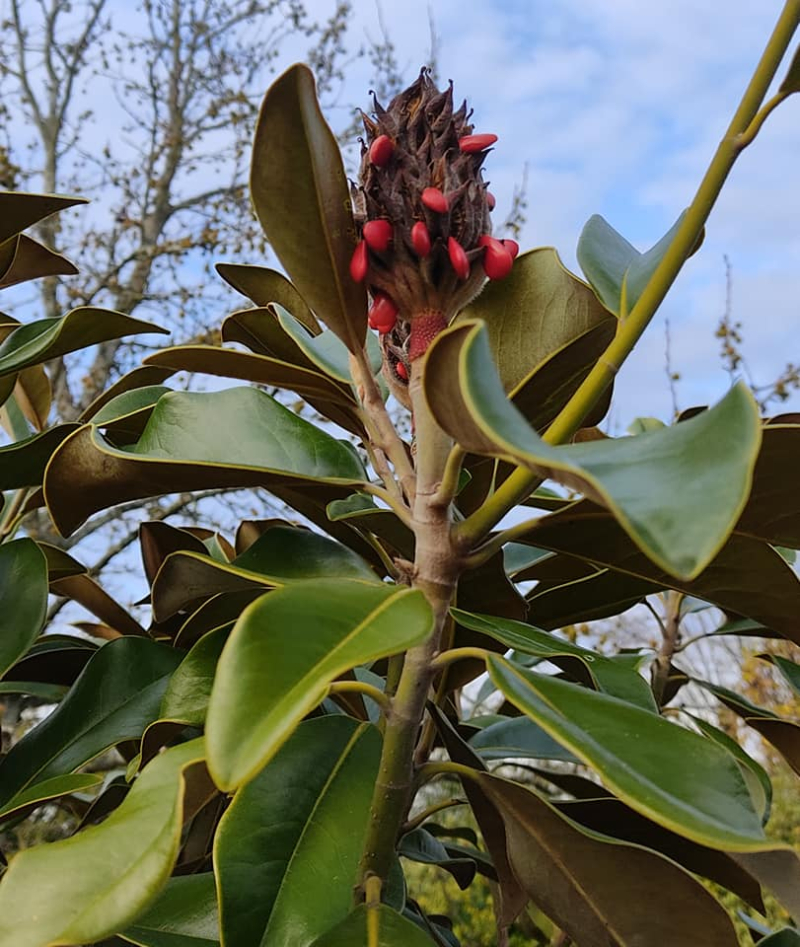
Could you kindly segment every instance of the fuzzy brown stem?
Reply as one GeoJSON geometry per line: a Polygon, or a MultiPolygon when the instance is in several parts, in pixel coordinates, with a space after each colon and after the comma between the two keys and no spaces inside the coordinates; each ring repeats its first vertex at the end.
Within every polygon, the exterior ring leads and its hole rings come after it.
{"type": "MultiPolygon", "coordinates": [[[[351,355],[350,362],[351,374],[361,397],[368,433],[373,442],[373,448],[377,447],[391,462],[403,493],[408,503],[413,506],[416,487],[414,470],[406,452],[406,446],[397,433],[388,414],[379,389],[363,352],[356,355],[351,355]]],[[[386,471],[381,471],[381,476],[385,475],[386,471]]]]}
{"type": "Polygon", "coordinates": [[[371,808],[367,838],[361,865],[361,879],[373,876],[386,880],[393,861],[396,842],[412,802],[415,772],[413,761],[421,723],[434,674],[432,662],[437,653],[458,577],[459,561],[451,540],[451,498],[443,498],[439,491],[452,442],[436,424],[423,398],[421,380],[424,366],[414,361],[409,389],[414,409],[417,434],[416,496],[413,511],[413,524],[416,540],[416,551],[411,585],[423,592],[432,610],[434,624],[433,633],[425,642],[407,652],[402,672],[386,723],[382,756],[371,808]]]}
{"type": "Polygon", "coordinates": [[[655,700],[659,707],[663,705],[664,695],[669,676],[672,659],[680,640],[681,606],[684,596],[682,592],[670,591],[667,595],[666,615],[662,624],[662,643],[653,665],[652,686],[655,700]]]}

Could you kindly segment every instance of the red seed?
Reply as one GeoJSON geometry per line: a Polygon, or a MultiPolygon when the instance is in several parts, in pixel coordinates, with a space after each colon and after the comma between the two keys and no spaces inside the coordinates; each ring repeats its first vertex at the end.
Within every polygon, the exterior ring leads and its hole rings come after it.
{"type": "Polygon", "coordinates": [[[406,367],[404,363],[400,361],[395,365],[395,370],[397,375],[402,379],[406,381],[408,380],[408,372],[406,367]]]}
{"type": "Polygon", "coordinates": [[[498,248],[503,248],[503,245],[501,241],[488,234],[485,234],[478,238],[477,245],[480,247],[494,246],[498,248]]]}
{"type": "Polygon", "coordinates": [[[372,164],[378,167],[385,167],[391,158],[394,150],[394,142],[385,134],[377,137],[372,143],[369,149],[369,159],[372,164]]]}
{"type": "Polygon", "coordinates": [[[483,267],[487,277],[491,280],[498,280],[507,277],[511,271],[513,264],[513,258],[510,252],[498,241],[494,241],[486,245],[483,262],[483,267]]]}
{"type": "Polygon", "coordinates": [[[371,250],[379,252],[385,252],[388,248],[389,244],[392,240],[393,230],[392,226],[389,221],[382,219],[368,221],[364,226],[362,232],[363,237],[371,250]]]}
{"type": "Polygon", "coordinates": [[[494,210],[496,203],[496,199],[494,195],[490,192],[486,190],[486,199],[488,207],[490,211],[494,210]]]}
{"type": "Polygon", "coordinates": [[[367,243],[363,240],[359,242],[354,251],[350,263],[350,275],[355,282],[363,282],[366,277],[369,263],[367,243]]]}
{"type": "Polygon", "coordinates": [[[511,255],[512,259],[516,258],[519,252],[519,244],[515,241],[511,239],[505,239],[501,242],[506,249],[511,255]]]}
{"type": "Polygon", "coordinates": [[[448,200],[439,188],[429,187],[424,189],[421,196],[421,200],[424,206],[433,211],[439,213],[446,213],[449,208],[448,200]]]}
{"type": "Polygon", "coordinates": [[[495,143],[499,138],[493,134],[474,134],[465,136],[459,139],[459,148],[464,153],[476,153],[485,150],[495,143]]]}
{"type": "Polygon", "coordinates": [[[396,322],[398,312],[398,308],[391,298],[381,293],[375,295],[373,303],[368,316],[368,323],[370,328],[375,329],[384,334],[392,330],[396,322]]]}
{"type": "Polygon", "coordinates": [[[453,268],[460,279],[465,280],[469,275],[470,269],[470,265],[465,251],[461,244],[452,237],[448,238],[448,254],[453,268]]]}
{"type": "Polygon", "coordinates": [[[419,257],[423,258],[428,256],[431,250],[431,241],[428,229],[424,222],[419,221],[411,228],[411,240],[414,250],[419,257]]]}

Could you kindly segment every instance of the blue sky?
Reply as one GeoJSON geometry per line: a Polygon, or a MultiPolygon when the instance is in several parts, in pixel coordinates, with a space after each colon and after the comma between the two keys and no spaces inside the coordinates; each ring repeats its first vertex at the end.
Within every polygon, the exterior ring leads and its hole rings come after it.
{"type": "MultiPolygon", "coordinates": [[[[466,97],[475,111],[476,129],[497,133],[501,139],[486,165],[501,216],[528,165],[528,216],[522,246],[555,245],[568,267],[576,269],[575,246],[584,221],[598,212],[642,250],[654,243],[687,205],[736,106],[780,12],[781,2],[740,0],[673,0],[665,4],[643,4],[634,0],[563,0],[558,4],[523,0],[437,0],[433,15],[439,42],[440,80],[454,79],[457,97],[466,97]]],[[[671,415],[671,400],[664,373],[665,317],[670,321],[672,362],[682,375],[677,394],[682,407],[720,398],[730,383],[719,363],[714,329],[725,304],[725,255],[733,268],[733,316],[744,325],[745,351],[755,380],[767,382],[789,361],[800,362],[800,197],[795,170],[800,154],[800,96],[783,104],[768,121],[756,143],[739,160],[710,221],[703,250],[690,261],[641,346],[618,380],[613,422],[619,430],[636,414],[671,415]]],[[[427,0],[383,4],[383,20],[410,79],[427,58],[430,45],[427,0]]],[[[339,97],[344,104],[367,99],[368,65],[355,64],[339,97]]],[[[356,2],[355,35],[379,36],[377,8],[370,0],[356,2]]],[[[322,15],[333,3],[313,0],[311,7],[322,15]]],[[[786,407],[798,409],[798,396],[786,407]]]]}
{"type": "MultiPolygon", "coordinates": [[[[454,80],[456,97],[469,99],[477,130],[497,133],[501,139],[485,165],[499,204],[494,217],[502,221],[527,167],[527,222],[521,243],[524,248],[554,245],[567,266],[579,272],[574,251],[583,223],[597,212],[642,250],[656,242],[690,201],[780,13],[781,0],[671,0],[667,3],[642,3],[636,0],[435,0],[397,0],[354,0],[348,48],[367,37],[380,40],[379,10],[409,82],[430,56],[429,16],[435,24],[440,81],[454,80]]],[[[619,433],[635,415],[672,416],[672,403],[665,372],[665,319],[670,321],[672,366],[682,375],[677,392],[680,407],[718,401],[731,382],[720,364],[714,331],[726,303],[725,255],[733,268],[732,316],[742,323],[747,359],[756,382],[769,382],[787,362],[800,363],[800,197],[796,169],[800,152],[800,96],[795,96],[771,115],[757,141],[739,160],[710,219],[704,247],[688,264],[637,351],[618,377],[611,427],[619,433]]],[[[369,108],[370,63],[355,59],[328,117],[336,129],[348,125],[354,102],[369,108]]],[[[90,95],[97,119],[86,133],[102,139],[119,123],[119,108],[109,84],[93,84],[90,95]]],[[[114,28],[138,32],[141,13],[121,0],[111,0],[114,28]]],[[[307,39],[287,41],[274,65],[279,72],[305,53],[307,39]]],[[[332,13],[337,0],[305,0],[310,12],[322,21],[332,13]]],[[[800,410],[800,394],[776,410],[800,410]]],[[[100,205],[84,213],[107,213],[100,205]]]]}

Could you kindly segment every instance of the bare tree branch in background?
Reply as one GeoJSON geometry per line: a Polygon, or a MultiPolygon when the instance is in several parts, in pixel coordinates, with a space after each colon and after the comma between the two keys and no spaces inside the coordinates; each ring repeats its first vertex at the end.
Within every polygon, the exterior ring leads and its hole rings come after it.
{"type": "Polygon", "coordinates": [[[744,353],[743,325],[733,317],[733,276],[731,263],[726,254],[724,259],[726,282],[726,296],[725,307],[716,329],[715,335],[720,341],[720,359],[732,382],[742,373],[754,394],[762,411],[766,413],[769,407],[787,400],[791,392],[800,390],[800,365],[789,361],[782,371],[773,379],[767,383],[759,384],[754,378],[744,353]]]}
{"type": "MultiPolygon", "coordinates": [[[[247,185],[252,130],[264,89],[288,58],[304,58],[313,68],[322,94],[333,103],[341,93],[345,66],[362,56],[370,63],[376,94],[388,101],[407,81],[379,2],[377,8],[379,36],[353,37],[348,33],[353,13],[350,0],[331,0],[330,16],[316,21],[302,0],[143,0],[134,10],[102,0],[9,0],[0,64],[0,183],[28,190],[80,194],[92,198],[92,205],[45,220],[36,234],[49,247],[61,246],[79,266],[80,274],[65,280],[54,277],[39,281],[41,297],[17,296],[35,318],[56,317],[77,306],[102,306],[149,319],[172,330],[174,343],[209,341],[208,326],[218,324],[220,314],[243,304],[211,269],[221,259],[260,263],[270,256],[250,206],[247,185]]],[[[141,341],[110,341],[95,347],[90,356],[72,355],[49,363],[55,413],[60,421],[75,420],[96,397],[149,350],[141,341]]],[[[87,562],[107,563],[128,546],[136,513],[120,511],[120,515],[94,519],[68,541],[56,536],[43,512],[28,517],[25,528],[36,537],[71,549],[77,541],[87,562]]],[[[517,234],[525,209],[523,177],[504,230],[517,234]]],[[[436,70],[439,42],[430,10],[430,67],[436,70]]],[[[360,118],[339,136],[342,143],[356,139],[360,118]]],[[[151,506],[150,515],[159,519],[170,506],[167,501],[151,506]]]]}

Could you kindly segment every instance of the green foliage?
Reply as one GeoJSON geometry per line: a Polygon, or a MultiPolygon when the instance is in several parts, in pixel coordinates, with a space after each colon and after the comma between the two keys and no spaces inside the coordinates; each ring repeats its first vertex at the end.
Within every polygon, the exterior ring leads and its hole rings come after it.
{"type": "MultiPolygon", "coordinates": [[[[165,348],[113,386],[73,424],[49,426],[48,362],[57,356],[154,327],[119,313],[85,308],[23,326],[6,316],[0,324],[0,391],[11,442],[1,448],[0,489],[0,694],[58,703],[0,760],[0,826],[10,830],[54,805],[77,816],[69,838],[13,853],[0,885],[0,947],[45,947],[126,942],[147,947],[359,947],[472,943],[735,947],[738,937],[726,908],[735,902],[781,923],[800,917],[800,864],[784,814],[767,822],[774,803],[770,778],[746,740],[669,705],[685,685],[702,689],[800,769],[797,720],[675,668],[681,623],[696,609],[717,605],[727,613],[716,633],[799,640],[800,583],[784,552],[800,548],[800,515],[794,478],[800,456],[800,426],[792,416],[767,425],[745,385],[736,385],[718,405],[672,425],[640,424],[631,437],[609,438],[594,428],[608,409],[611,381],[701,236],[712,202],[735,158],[766,118],[751,89],[695,200],[669,233],[644,255],[597,216],[584,229],[578,255],[589,283],[568,272],[550,247],[520,255],[487,235],[489,211],[472,127],[425,75],[366,124],[365,162],[351,201],[338,149],[320,111],[310,70],[294,65],[267,92],[256,129],[250,186],[256,212],[287,276],[258,266],[224,264],[218,272],[256,305],[227,317],[218,344],[165,348]],[[244,520],[232,541],[209,530],[144,523],[140,537],[152,619],[147,629],[99,586],[81,563],[59,548],[20,534],[37,512],[67,536],[93,515],[130,500],[230,486],[266,490],[314,528],[287,520],[244,520]],[[574,622],[613,616],[656,593],[665,593],[664,640],[656,655],[579,646],[569,628],[574,622]],[[199,372],[295,393],[348,436],[345,441],[251,385],[202,393],[173,391],[162,382],[178,371],[199,372]],[[46,633],[47,590],[72,598],[94,613],[93,640],[46,633]],[[408,444],[386,407],[388,391],[413,412],[415,442],[408,444]],[[462,688],[480,676],[494,713],[475,713],[462,688]],[[447,874],[464,894],[434,900],[429,873],[447,874]],[[106,778],[87,769],[110,750],[126,769],[106,778]]],[[[6,193],[0,254],[5,283],[72,270],[63,260],[20,232],[76,199],[6,193]]],[[[796,24],[783,21],[752,86],[766,89],[796,24]]],[[[759,655],[794,694],[800,689],[799,664],[779,653],[759,655]]],[[[788,926],[760,942],[790,945],[797,936],[788,926]]]]}

